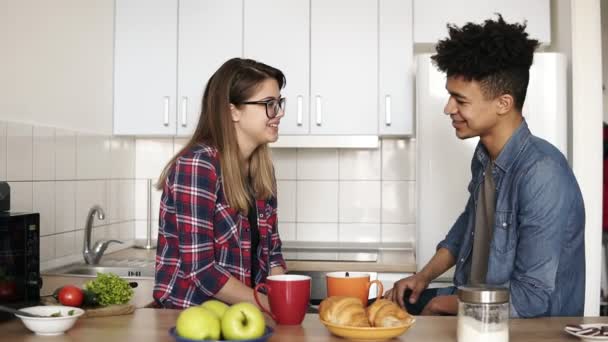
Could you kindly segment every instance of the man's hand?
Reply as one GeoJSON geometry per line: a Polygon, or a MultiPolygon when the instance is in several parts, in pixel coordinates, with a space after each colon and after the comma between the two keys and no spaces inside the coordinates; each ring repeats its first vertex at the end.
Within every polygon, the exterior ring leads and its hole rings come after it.
{"type": "Polygon", "coordinates": [[[416,303],[422,291],[428,286],[429,282],[425,277],[419,273],[409,277],[401,279],[395,283],[393,288],[389,290],[384,294],[384,298],[391,300],[399,305],[403,308],[405,308],[404,299],[404,294],[407,289],[413,291],[409,297],[409,302],[412,304],[416,303]]]}
{"type": "Polygon", "coordinates": [[[456,315],[458,311],[458,304],[457,295],[449,295],[445,296],[438,296],[434,298],[426,305],[420,315],[442,315],[440,314],[456,315]]]}

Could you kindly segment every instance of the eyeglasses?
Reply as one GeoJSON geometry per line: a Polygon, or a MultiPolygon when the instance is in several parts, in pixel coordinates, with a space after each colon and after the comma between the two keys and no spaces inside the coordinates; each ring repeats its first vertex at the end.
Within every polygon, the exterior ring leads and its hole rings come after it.
{"type": "Polygon", "coordinates": [[[266,100],[260,101],[249,101],[239,103],[241,104],[250,104],[265,105],[266,111],[266,116],[270,119],[275,118],[279,113],[285,111],[285,104],[286,98],[282,97],[278,99],[274,98],[266,100]]]}

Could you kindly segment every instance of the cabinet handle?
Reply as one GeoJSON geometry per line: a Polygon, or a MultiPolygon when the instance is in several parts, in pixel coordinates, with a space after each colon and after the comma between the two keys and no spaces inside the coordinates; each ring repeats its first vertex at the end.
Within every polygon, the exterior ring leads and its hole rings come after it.
{"type": "Polygon", "coordinates": [[[387,126],[391,126],[392,122],[392,114],[391,110],[392,108],[391,97],[390,95],[386,95],[385,98],[385,125],[387,126]]]}
{"type": "Polygon", "coordinates": [[[182,127],[187,127],[187,117],[188,101],[188,97],[182,97],[181,106],[181,117],[182,121],[181,123],[182,127]]]}
{"type": "Polygon", "coordinates": [[[165,96],[164,99],[164,120],[163,124],[165,127],[169,126],[169,116],[170,102],[170,98],[169,96],[165,96]]]}
{"type": "Polygon", "coordinates": [[[297,126],[302,126],[303,105],[303,97],[302,95],[298,95],[297,98],[297,126]]]}
{"type": "Polygon", "coordinates": [[[317,126],[321,126],[322,124],[322,101],[321,96],[317,95],[316,98],[316,124],[317,126]]]}

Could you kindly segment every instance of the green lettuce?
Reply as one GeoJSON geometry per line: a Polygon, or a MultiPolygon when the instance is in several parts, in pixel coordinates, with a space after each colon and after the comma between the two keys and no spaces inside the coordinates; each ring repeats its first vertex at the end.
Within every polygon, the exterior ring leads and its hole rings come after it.
{"type": "Polygon", "coordinates": [[[106,306],[114,304],[125,304],[129,302],[133,295],[133,290],[127,281],[112,273],[103,273],[99,272],[96,279],[86,282],[84,286],[86,290],[88,290],[96,294],[98,302],[102,306],[106,306]]]}

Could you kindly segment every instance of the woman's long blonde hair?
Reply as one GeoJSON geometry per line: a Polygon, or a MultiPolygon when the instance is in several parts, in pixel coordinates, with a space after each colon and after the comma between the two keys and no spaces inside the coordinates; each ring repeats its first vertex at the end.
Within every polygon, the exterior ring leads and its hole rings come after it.
{"type": "Polygon", "coordinates": [[[253,96],[257,88],[264,80],[273,79],[277,81],[280,89],[284,87],[286,81],[282,71],[265,64],[249,59],[233,58],[223,64],[208,81],[202,100],[202,108],[197,128],[189,141],[165,166],[158,180],[157,188],[162,189],[178,158],[197,144],[204,143],[219,150],[221,172],[224,192],[229,205],[243,213],[247,213],[249,207],[252,203],[248,192],[247,177],[251,178],[253,192],[256,199],[268,199],[276,193],[273,167],[269,148],[266,143],[257,147],[251,155],[249,175],[245,171],[245,165],[241,158],[234,124],[231,117],[230,104],[238,105],[253,96]]]}

